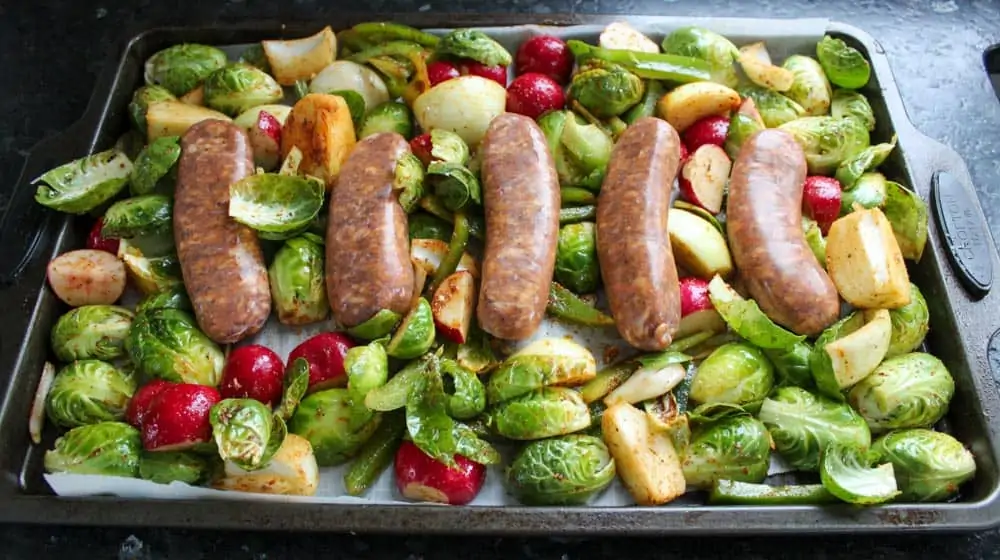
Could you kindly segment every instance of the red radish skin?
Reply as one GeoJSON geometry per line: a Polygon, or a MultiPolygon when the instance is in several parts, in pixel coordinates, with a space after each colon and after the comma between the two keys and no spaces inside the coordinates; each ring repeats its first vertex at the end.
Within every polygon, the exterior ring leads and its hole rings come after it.
{"type": "Polygon", "coordinates": [[[473,75],[493,80],[498,83],[503,87],[507,86],[508,71],[506,66],[487,66],[475,61],[469,60],[464,60],[457,66],[461,75],[473,75]]]}
{"type": "Polygon", "coordinates": [[[230,353],[223,371],[219,390],[222,398],[251,398],[272,406],[276,405],[281,397],[284,377],[284,365],[280,357],[268,348],[256,344],[236,348],[230,353]]]}
{"type": "Polygon", "coordinates": [[[546,75],[560,84],[566,84],[569,80],[574,64],[574,58],[566,42],[556,37],[548,35],[541,35],[530,38],[520,45],[515,57],[515,68],[518,75],[530,73],[538,73],[546,75]]]}
{"type": "Polygon", "coordinates": [[[209,416],[211,408],[222,399],[215,388],[193,384],[173,384],[162,389],[152,400],[148,412],[142,419],[141,433],[144,449],[151,451],[183,450],[210,441],[212,432],[209,416]]]}
{"type": "Polygon", "coordinates": [[[679,280],[679,284],[681,299],[681,313],[683,317],[695,312],[708,309],[713,309],[713,305],[709,296],[709,284],[706,280],[696,277],[684,277],[679,280]]]}
{"type": "Polygon", "coordinates": [[[151,405],[157,395],[163,390],[174,384],[161,379],[154,379],[138,389],[130,400],[125,415],[126,422],[135,427],[141,429],[143,423],[143,419],[148,415],[151,405]]]}
{"type": "Polygon", "coordinates": [[[684,143],[690,152],[694,152],[701,146],[707,144],[712,144],[720,147],[724,145],[729,127],[729,118],[724,116],[712,115],[703,118],[695,122],[684,131],[682,137],[684,143]]]}
{"type": "Polygon", "coordinates": [[[425,133],[413,138],[410,143],[411,152],[421,160],[425,167],[429,165],[434,159],[432,155],[432,141],[430,133],[425,133]]]}
{"type": "Polygon", "coordinates": [[[543,74],[535,73],[528,73],[515,78],[508,88],[507,93],[506,111],[521,114],[536,119],[548,111],[560,109],[565,105],[565,97],[562,87],[551,78],[543,74]]]}
{"type": "Polygon", "coordinates": [[[429,82],[431,87],[448,80],[459,77],[461,75],[457,67],[450,62],[442,61],[435,61],[427,64],[427,70],[429,82]]]}
{"type": "Polygon", "coordinates": [[[678,178],[678,183],[681,196],[687,201],[703,208],[713,214],[717,214],[721,211],[725,187],[732,168],[732,163],[724,149],[712,144],[703,144],[696,149],[686,158],[682,158],[683,166],[678,178]]]}
{"type": "Polygon", "coordinates": [[[276,117],[265,111],[260,111],[255,124],[249,131],[250,144],[253,149],[254,160],[255,164],[268,170],[277,168],[280,161],[280,151],[282,128],[282,124],[276,117]]]}
{"type": "Polygon", "coordinates": [[[479,493],[485,481],[486,467],[459,455],[453,456],[459,468],[453,469],[427,455],[412,442],[404,441],[396,454],[394,469],[396,486],[399,492],[405,497],[412,500],[457,505],[465,505],[472,501],[479,493]]]}
{"type": "Polygon", "coordinates": [[[823,234],[827,234],[832,223],[839,217],[841,208],[842,190],[840,183],[835,178],[823,176],[810,176],[805,179],[803,187],[802,209],[806,216],[816,220],[823,234]]]}
{"type": "Polygon", "coordinates": [[[298,358],[305,358],[309,365],[309,393],[322,389],[347,386],[347,377],[344,367],[344,358],[348,350],[356,344],[347,336],[341,333],[331,332],[325,332],[314,336],[299,344],[289,355],[287,363],[291,364],[298,358]]]}
{"type": "Polygon", "coordinates": [[[679,146],[679,150],[680,156],[679,160],[682,167],[685,164],[690,155],[690,152],[684,144],[683,141],[679,146]]]}
{"type": "Polygon", "coordinates": [[[103,237],[102,232],[104,221],[103,216],[97,219],[89,233],[86,245],[87,249],[99,250],[107,252],[117,256],[119,250],[120,242],[118,238],[110,237],[103,237]]]}

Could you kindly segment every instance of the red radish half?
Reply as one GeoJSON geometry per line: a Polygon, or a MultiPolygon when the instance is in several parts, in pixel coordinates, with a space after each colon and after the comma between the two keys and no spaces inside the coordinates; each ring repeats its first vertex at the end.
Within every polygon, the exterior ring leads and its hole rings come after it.
{"type": "Polygon", "coordinates": [[[461,75],[456,66],[449,62],[443,61],[435,61],[427,64],[427,73],[431,88],[440,83],[460,76],[461,75]]]}
{"type": "Polygon", "coordinates": [[[518,75],[530,73],[538,73],[546,75],[560,84],[568,83],[574,64],[574,58],[566,42],[557,37],[549,35],[540,35],[531,38],[521,44],[517,51],[515,58],[515,68],[518,75]]]}
{"type": "Polygon", "coordinates": [[[347,377],[344,367],[344,358],[347,351],[356,344],[345,334],[334,332],[325,332],[316,335],[299,344],[289,355],[287,363],[291,364],[299,357],[305,358],[309,365],[309,393],[322,389],[347,386],[347,377]]]}
{"type": "Polygon", "coordinates": [[[273,406],[279,401],[283,390],[284,366],[281,359],[275,352],[263,346],[254,344],[235,348],[230,352],[223,370],[219,390],[222,398],[251,398],[273,406]]]}
{"type": "Polygon", "coordinates": [[[99,250],[107,252],[117,256],[119,250],[120,242],[118,238],[106,237],[102,236],[102,231],[104,222],[104,218],[100,216],[94,224],[88,236],[86,244],[86,249],[99,250]]]}
{"type": "Polygon", "coordinates": [[[476,300],[476,291],[475,280],[471,272],[465,270],[454,273],[446,278],[435,291],[430,302],[437,332],[447,339],[462,345],[467,339],[473,316],[476,300]]]}
{"type": "Polygon", "coordinates": [[[267,170],[272,170],[277,168],[281,160],[280,150],[282,129],[282,124],[276,117],[265,111],[259,111],[255,125],[249,129],[249,138],[253,152],[255,165],[259,166],[267,170]]]}
{"type": "Polygon", "coordinates": [[[726,324],[714,307],[709,296],[709,282],[699,277],[685,277],[680,279],[679,284],[681,300],[681,313],[682,317],[675,337],[680,338],[701,332],[723,332],[726,328],[726,324]]]}
{"type": "Polygon", "coordinates": [[[160,379],[153,379],[138,389],[130,400],[125,415],[126,422],[135,427],[141,429],[143,423],[143,419],[148,415],[151,406],[156,396],[167,387],[173,385],[173,383],[160,379]]]}
{"type": "Polygon", "coordinates": [[[725,186],[731,170],[731,160],[722,148],[713,144],[704,144],[695,150],[683,165],[679,182],[680,192],[684,199],[693,204],[700,206],[715,215],[721,211],[725,186]]]}
{"type": "Polygon", "coordinates": [[[504,87],[507,86],[508,71],[506,66],[487,66],[481,63],[471,60],[465,60],[459,63],[458,68],[461,75],[473,75],[492,80],[504,87]]]}
{"type": "Polygon", "coordinates": [[[74,307],[86,305],[113,304],[121,297],[126,285],[126,273],[124,265],[117,257],[103,250],[81,249],[63,253],[48,263],[47,274],[48,282],[58,298],[67,304],[74,307]]]}
{"type": "Polygon", "coordinates": [[[411,441],[404,441],[397,452],[394,467],[396,487],[404,497],[416,501],[433,502],[454,505],[463,505],[472,501],[478,494],[484,483],[486,475],[486,467],[458,455],[453,456],[459,468],[453,469],[427,455],[411,441]]]}
{"type": "Polygon", "coordinates": [[[719,146],[723,146],[725,142],[729,126],[729,118],[725,116],[713,115],[702,118],[691,125],[683,132],[683,142],[690,151],[696,151],[701,146],[708,144],[719,146]]]}
{"type": "Polygon", "coordinates": [[[522,114],[535,119],[548,111],[560,109],[565,105],[565,97],[562,87],[549,76],[538,73],[528,73],[517,77],[511,83],[507,91],[506,111],[522,114]]]}
{"type": "Polygon", "coordinates": [[[802,209],[805,215],[816,220],[823,234],[827,234],[831,225],[839,216],[841,209],[842,189],[840,183],[835,178],[823,176],[808,176],[805,181],[803,187],[802,209]]]}
{"type": "Polygon", "coordinates": [[[162,389],[152,400],[148,412],[142,419],[141,433],[144,448],[149,451],[186,450],[197,444],[210,441],[212,432],[209,418],[210,408],[222,399],[215,388],[194,384],[173,384],[162,389]]]}

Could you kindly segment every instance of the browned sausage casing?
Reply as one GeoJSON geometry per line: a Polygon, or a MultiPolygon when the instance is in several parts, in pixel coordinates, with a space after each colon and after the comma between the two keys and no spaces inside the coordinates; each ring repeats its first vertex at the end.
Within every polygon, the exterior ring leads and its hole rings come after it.
{"type": "Polygon", "coordinates": [[[671,190],[679,167],[680,139],[675,129],[664,120],[649,117],[638,120],[627,128],[615,145],[598,199],[597,212],[597,249],[602,276],[611,310],[619,333],[631,346],[648,351],[662,350],[670,344],[680,322],[680,299],[678,277],[667,230],[671,190]]]}
{"type": "Polygon", "coordinates": [[[230,185],[253,173],[252,149],[246,134],[241,128],[229,122],[214,119],[198,122],[183,135],[173,211],[174,235],[184,283],[191,300],[198,324],[208,337],[220,344],[232,343],[257,333],[264,325],[270,313],[271,303],[267,271],[256,233],[251,229],[232,220],[228,211],[230,185]]]}
{"type": "Polygon", "coordinates": [[[735,265],[750,295],[771,319],[798,334],[815,335],[838,319],[839,300],[836,288],[807,245],[801,225],[801,206],[807,167],[804,153],[793,137],[784,131],[769,129],[754,134],[745,141],[732,169],[727,206],[727,233],[735,265]]]}
{"type": "Polygon", "coordinates": [[[407,217],[392,189],[397,161],[410,151],[408,144],[401,135],[394,133],[378,133],[358,142],[342,167],[331,194],[326,241],[326,281],[328,296],[334,318],[341,326],[352,327],[365,322],[384,308],[404,315],[409,310],[413,288],[413,268],[410,260],[407,217]]]}
{"type": "Polygon", "coordinates": [[[558,237],[560,200],[558,179],[553,159],[542,131],[532,119],[519,114],[505,113],[493,119],[481,144],[483,195],[486,223],[486,239],[483,261],[481,287],[477,310],[478,319],[482,329],[500,339],[520,340],[530,337],[538,328],[544,316],[548,297],[548,289],[554,271],[556,246],[558,237]]]}

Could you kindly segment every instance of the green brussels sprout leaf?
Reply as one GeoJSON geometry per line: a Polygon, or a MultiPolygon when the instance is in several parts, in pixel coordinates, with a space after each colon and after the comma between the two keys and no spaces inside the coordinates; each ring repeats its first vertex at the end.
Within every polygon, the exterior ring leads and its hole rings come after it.
{"type": "Polygon", "coordinates": [[[38,185],[34,198],[39,204],[55,210],[72,214],[84,214],[106,203],[119,193],[126,185],[133,166],[132,162],[120,151],[112,149],[75,160],[50,170],[31,182],[38,185]]]}
{"type": "Polygon", "coordinates": [[[817,58],[827,77],[834,85],[849,89],[858,89],[863,87],[869,82],[871,71],[870,64],[859,51],[848,45],[842,40],[826,35],[817,43],[816,50],[817,58]]]}
{"type": "Polygon", "coordinates": [[[500,435],[509,439],[520,440],[542,439],[584,430],[590,426],[591,420],[588,406],[583,400],[579,392],[565,387],[546,387],[503,402],[490,412],[488,419],[489,426],[500,435]]]}
{"type": "Polygon", "coordinates": [[[136,389],[136,382],[132,375],[128,374],[108,363],[99,360],[85,359],[75,361],[61,369],[56,375],[46,397],[45,406],[48,417],[56,425],[67,428],[118,420],[122,419],[129,401],[136,389]]]}
{"type": "Polygon", "coordinates": [[[513,61],[511,54],[499,43],[482,31],[470,29],[458,29],[450,32],[441,38],[434,50],[435,56],[474,60],[486,66],[509,66],[513,61]]]}
{"type": "Polygon", "coordinates": [[[142,446],[140,432],[135,428],[122,422],[102,422],[77,427],[70,430],[57,439],[53,449],[46,452],[44,458],[44,469],[50,473],[86,474],[134,478],[138,475],[142,446]]]}
{"type": "Polygon", "coordinates": [[[284,376],[282,397],[276,413],[284,420],[290,420],[298,406],[308,390],[310,373],[308,361],[304,358],[296,358],[288,367],[284,376]]]}
{"type": "Polygon", "coordinates": [[[146,257],[140,248],[128,240],[121,238],[118,256],[123,262],[132,279],[143,294],[149,295],[168,291],[182,287],[183,283],[179,260],[176,255],[172,253],[157,257],[146,257]]]}
{"type": "Polygon", "coordinates": [[[800,342],[786,349],[763,349],[764,354],[772,363],[780,381],[779,385],[783,386],[790,385],[808,389],[813,387],[814,383],[809,360],[813,349],[807,342],[800,342]]]}
{"type": "Polygon", "coordinates": [[[743,113],[735,112],[731,116],[726,138],[724,148],[730,158],[735,160],[745,140],[755,133],[765,128],[758,121],[751,116],[743,113]]]}
{"type": "Polygon", "coordinates": [[[139,462],[138,474],[140,478],[160,484],[169,484],[173,482],[182,482],[187,484],[196,485],[206,482],[209,478],[212,469],[208,459],[194,452],[188,451],[158,451],[156,452],[142,452],[139,462]]]}
{"type": "Polygon", "coordinates": [[[129,116],[136,130],[142,138],[146,138],[147,130],[146,112],[150,103],[161,101],[174,101],[178,98],[165,88],[157,85],[147,85],[139,88],[134,92],[128,107],[129,116]]]}
{"type": "Polygon", "coordinates": [[[150,57],[145,64],[145,81],[147,85],[161,85],[175,96],[181,96],[196,88],[213,72],[227,65],[227,55],[221,50],[212,46],[197,44],[178,44],[159,51],[150,57]]]}
{"type": "Polygon", "coordinates": [[[456,361],[462,367],[477,374],[482,374],[488,372],[498,365],[499,361],[496,356],[490,343],[491,337],[474,323],[470,328],[469,334],[465,343],[459,346],[456,351],[456,361]]]}
{"type": "Polygon", "coordinates": [[[730,417],[710,423],[698,425],[692,433],[690,443],[683,452],[682,466],[685,480],[689,486],[709,490],[717,480],[734,480],[744,482],[761,482],[766,477],[770,459],[770,439],[763,423],[748,415],[730,417]]]}
{"type": "Polygon", "coordinates": [[[387,355],[401,359],[413,359],[427,352],[434,343],[436,331],[431,306],[425,298],[421,297],[402,321],[386,347],[387,355]]]}
{"type": "Polygon", "coordinates": [[[865,420],[848,405],[825,397],[816,395],[798,387],[783,387],[777,389],[772,396],[763,401],[758,417],[767,427],[778,452],[795,469],[814,472],[819,467],[821,451],[834,443],[856,446],[867,449],[871,441],[871,435],[865,420]]]}
{"type": "Polygon", "coordinates": [[[470,159],[470,149],[461,136],[451,131],[443,129],[434,129],[430,131],[431,143],[431,155],[434,160],[450,163],[462,166],[468,166],[470,159]]]}
{"type": "Polygon", "coordinates": [[[134,314],[126,308],[108,305],[86,305],[74,309],[59,318],[51,332],[51,345],[56,356],[63,362],[88,359],[112,360],[125,356],[124,343],[132,324],[134,314]]]}
{"type": "Polygon", "coordinates": [[[421,358],[410,362],[405,366],[383,385],[372,389],[367,394],[364,401],[365,406],[371,410],[387,412],[403,408],[417,389],[423,385],[423,377],[428,374],[429,370],[436,367],[433,361],[433,355],[428,354],[421,358]]]}
{"type": "Polygon", "coordinates": [[[425,194],[425,169],[419,158],[411,153],[407,153],[398,160],[395,168],[393,189],[399,191],[398,200],[404,211],[410,213],[417,209],[419,201],[425,194]]]}
{"type": "Polygon", "coordinates": [[[308,440],[312,446],[319,466],[334,466],[345,462],[355,456],[363,444],[369,440],[381,422],[382,416],[377,414],[357,429],[351,429],[350,420],[355,406],[347,389],[336,388],[318,391],[310,394],[303,399],[296,409],[288,425],[289,431],[308,440]]]}
{"type": "Polygon", "coordinates": [[[792,72],[794,80],[790,89],[784,94],[804,108],[806,116],[819,116],[826,115],[830,109],[832,92],[830,84],[820,64],[813,58],[801,55],[793,55],[784,60],[782,67],[792,72]]]}
{"type": "Polygon", "coordinates": [[[235,116],[251,108],[280,101],[284,98],[284,91],[271,75],[253,65],[242,63],[234,63],[214,71],[204,79],[204,101],[207,106],[231,116],[235,116]]]}
{"type": "Polygon", "coordinates": [[[172,193],[174,187],[172,178],[181,154],[178,136],[164,136],[154,140],[144,147],[137,157],[129,178],[130,184],[130,190],[133,195],[143,195],[152,194],[162,184],[161,190],[166,194],[172,193]]]}
{"type": "Polygon", "coordinates": [[[875,121],[874,112],[866,97],[860,93],[852,90],[844,89],[836,89],[832,96],[830,113],[833,118],[856,118],[867,130],[872,131],[875,127],[875,121]]]}
{"type": "Polygon", "coordinates": [[[878,144],[868,147],[852,157],[840,163],[834,176],[845,190],[851,190],[863,174],[867,171],[873,171],[887,159],[896,144],[896,136],[894,135],[889,143],[878,144]]]}
{"type": "Polygon", "coordinates": [[[832,443],[823,450],[820,466],[820,476],[823,486],[832,494],[843,501],[858,505],[874,505],[887,502],[900,495],[895,477],[892,463],[885,463],[873,468],[870,464],[870,458],[866,449],[848,444],[832,443]]]}
{"type": "Polygon", "coordinates": [[[408,140],[413,136],[413,113],[405,103],[394,101],[388,101],[371,109],[364,117],[358,136],[358,140],[374,134],[385,132],[393,132],[399,134],[408,140]]]}
{"type": "Polygon", "coordinates": [[[909,428],[930,428],[946,414],[955,390],[954,380],[942,362],[930,354],[917,352],[902,355],[885,360],[872,373],[853,387],[848,396],[849,402],[866,421],[872,432],[882,432],[894,429],[909,428]]]}
{"type": "Polygon", "coordinates": [[[851,189],[842,191],[841,206],[841,215],[845,215],[854,211],[855,204],[859,204],[864,208],[874,208],[884,206],[887,196],[888,183],[884,175],[878,172],[868,172],[861,175],[851,189]]]}
{"type": "Polygon", "coordinates": [[[348,350],[344,358],[344,368],[348,378],[348,390],[354,406],[351,416],[348,429],[355,430],[370,420],[373,412],[363,405],[365,398],[369,392],[384,385],[388,379],[388,359],[384,346],[378,342],[374,342],[367,345],[354,347],[348,350]]]}
{"type": "Polygon", "coordinates": [[[589,60],[579,68],[573,77],[567,92],[567,99],[576,101],[591,114],[598,118],[608,118],[620,115],[643,99],[645,85],[641,78],[630,72],[621,65],[595,58],[589,60]]]}
{"type": "Polygon", "coordinates": [[[465,167],[458,164],[440,161],[434,161],[427,167],[427,173],[434,186],[434,192],[448,210],[455,212],[464,208],[472,203],[478,204],[482,203],[481,187],[475,175],[465,167]]]}
{"type": "Polygon", "coordinates": [[[453,360],[449,359],[441,359],[439,363],[440,371],[446,381],[450,379],[453,390],[449,391],[446,383],[445,391],[448,396],[446,407],[447,413],[453,418],[460,420],[467,420],[475,417],[482,413],[486,405],[486,392],[483,384],[475,373],[463,367],[453,360]]]}
{"type": "Polygon", "coordinates": [[[886,355],[886,360],[912,351],[918,348],[923,341],[929,329],[929,312],[926,301],[917,285],[910,283],[910,302],[903,307],[888,310],[892,329],[889,349],[886,355]]]}
{"type": "Polygon", "coordinates": [[[713,305],[731,329],[752,344],[762,349],[786,349],[805,340],[804,336],[797,335],[777,325],[761,311],[755,301],[744,299],[719,276],[715,276],[709,283],[709,295],[713,305]]]}
{"type": "MultiPolygon", "coordinates": [[[[822,116],[818,117],[801,117],[782,124],[778,127],[792,135],[805,152],[809,174],[830,175],[842,162],[850,159],[869,147],[870,141],[868,131],[858,119],[848,118],[837,119],[833,117],[822,116]]],[[[764,109],[758,104],[763,116],[764,109]]]]}
{"type": "Polygon", "coordinates": [[[613,140],[600,126],[593,124],[586,124],[570,111],[552,111],[539,118],[539,125],[545,134],[554,158],[561,187],[579,187],[594,191],[599,191],[613,146],[613,140]]]}
{"type": "Polygon", "coordinates": [[[596,235],[596,225],[591,222],[583,222],[575,224],[570,224],[562,227],[559,233],[556,256],[555,273],[555,280],[577,293],[591,293],[597,289],[600,279],[600,271],[597,258],[596,235]]]}
{"type": "Polygon", "coordinates": [[[976,464],[973,454],[951,435],[926,429],[896,430],[874,441],[872,452],[877,462],[891,463],[900,492],[898,501],[931,502],[944,501],[956,494],[960,485],[974,477],[976,464]]]}
{"type": "Polygon", "coordinates": [[[891,181],[885,181],[886,195],[883,207],[883,211],[891,226],[895,237],[904,258],[919,262],[926,244],[928,232],[928,212],[926,204],[917,193],[904,187],[898,183],[891,181]]]}
{"type": "Polygon", "coordinates": [[[678,55],[698,59],[707,63],[711,73],[710,80],[730,87],[736,86],[739,81],[734,63],[738,59],[739,51],[734,44],[721,35],[704,28],[693,26],[687,26],[674,31],[665,37],[662,43],[663,52],[672,55],[678,55]]]}
{"type": "Polygon", "coordinates": [[[241,53],[238,58],[238,62],[253,66],[269,74],[271,73],[271,68],[262,44],[258,42],[246,47],[241,53]]]}
{"type": "Polygon", "coordinates": [[[145,297],[137,304],[135,312],[137,314],[143,313],[153,309],[167,308],[176,309],[192,312],[193,308],[192,304],[183,287],[178,285],[168,290],[152,294],[145,297]]]}
{"type": "Polygon", "coordinates": [[[527,505],[582,505],[609,486],[616,474],[615,463],[601,438],[587,435],[569,435],[562,437],[532,442],[524,447],[506,471],[505,485],[520,502],[527,505]]]}
{"type": "Polygon", "coordinates": [[[817,222],[810,218],[803,216],[802,221],[802,226],[806,241],[811,251],[816,258],[821,267],[826,268],[826,241],[817,222]]]}
{"type": "Polygon", "coordinates": [[[188,312],[177,309],[162,308],[149,310],[137,316],[125,344],[126,351],[139,372],[149,377],[161,378],[168,381],[216,386],[219,381],[225,360],[223,353],[217,345],[199,330],[194,319],[188,312]]]}
{"type": "MultiPolygon", "coordinates": [[[[356,129],[360,129],[366,120],[365,116],[367,109],[365,99],[359,92],[351,90],[336,90],[328,93],[343,98],[348,106],[352,121],[356,129]]],[[[359,135],[358,139],[362,138],[359,135]]]]}
{"type": "Polygon", "coordinates": [[[402,318],[400,314],[394,311],[387,309],[382,309],[369,319],[360,324],[350,328],[346,331],[350,336],[366,340],[374,340],[389,335],[402,318]]]}
{"type": "Polygon", "coordinates": [[[128,238],[172,233],[173,229],[172,217],[173,205],[172,199],[164,195],[153,194],[138,196],[119,201],[111,205],[105,213],[101,234],[106,237],[128,238]]]}
{"type": "Polygon", "coordinates": [[[306,228],[322,207],[325,196],[325,187],[322,183],[305,178],[267,173],[249,176],[231,185],[230,190],[229,215],[237,222],[259,231],[274,233],[285,233],[306,228]]]}
{"type": "Polygon", "coordinates": [[[329,305],[327,297],[324,268],[325,256],[323,247],[305,234],[287,240],[274,256],[268,271],[272,299],[280,322],[289,325],[299,325],[312,323],[325,320],[329,313],[329,305]]]}
{"type": "Polygon", "coordinates": [[[770,393],[774,383],[774,367],[760,349],[742,342],[733,342],[721,346],[716,349],[699,364],[690,387],[690,398],[697,403],[726,403],[749,406],[762,400],[770,393]]]}
{"type": "MultiPolygon", "coordinates": [[[[736,89],[742,98],[752,99],[766,127],[773,128],[798,119],[805,115],[805,109],[793,100],[778,92],[752,84],[747,84],[736,89]]],[[[744,140],[751,132],[743,131],[744,140]]]]}
{"type": "Polygon", "coordinates": [[[425,212],[413,212],[408,217],[408,222],[409,236],[410,240],[417,239],[435,239],[445,241],[449,241],[452,236],[453,226],[444,220],[425,212]]]}

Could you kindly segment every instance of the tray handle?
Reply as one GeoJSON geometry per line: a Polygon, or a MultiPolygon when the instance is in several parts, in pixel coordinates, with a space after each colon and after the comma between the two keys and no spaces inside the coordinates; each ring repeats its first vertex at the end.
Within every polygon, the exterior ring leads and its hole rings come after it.
{"type": "Polygon", "coordinates": [[[51,224],[56,212],[39,205],[34,199],[34,189],[31,182],[46,171],[70,160],[86,155],[93,132],[89,119],[81,119],[58,134],[45,138],[32,147],[27,156],[18,179],[10,193],[9,202],[0,220],[0,262],[8,264],[0,270],[0,287],[7,287],[15,283],[26,265],[32,260],[41,244],[43,234],[51,224]]]}

